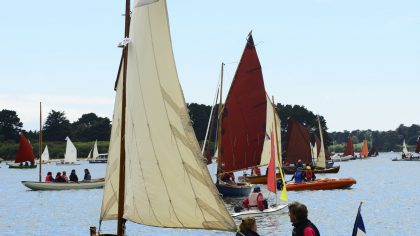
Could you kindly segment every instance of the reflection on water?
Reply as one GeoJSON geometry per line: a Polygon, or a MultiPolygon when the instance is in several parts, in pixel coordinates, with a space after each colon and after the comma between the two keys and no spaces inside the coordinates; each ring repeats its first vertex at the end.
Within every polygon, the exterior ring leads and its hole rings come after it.
{"type": "MultiPolygon", "coordinates": [[[[305,203],[309,210],[309,217],[317,226],[323,235],[351,235],[359,201],[363,201],[362,214],[368,235],[402,235],[417,235],[420,207],[420,190],[419,186],[420,174],[420,162],[391,162],[391,158],[395,157],[398,153],[387,153],[375,158],[338,163],[342,167],[337,175],[318,174],[317,178],[328,177],[354,177],[358,183],[348,190],[309,191],[295,192],[289,192],[289,201],[299,201],[305,203]]],[[[26,170],[9,169],[2,162],[0,170],[0,191],[1,195],[0,214],[0,235],[50,235],[54,234],[71,235],[88,235],[89,225],[98,225],[102,194],[102,190],[45,191],[43,192],[29,191],[19,182],[23,180],[38,180],[38,169],[26,170]]],[[[229,232],[176,229],[164,229],[127,223],[128,235],[235,235],[229,232]]],[[[291,226],[287,213],[279,216],[257,217],[258,231],[261,235],[291,235],[291,226]]],[[[84,168],[89,168],[93,178],[104,176],[106,165],[84,163],[79,166],[59,166],[51,165],[43,166],[43,172],[50,171],[55,172],[66,170],[68,174],[74,168],[81,178],[84,168]]],[[[103,222],[102,228],[107,232],[115,232],[116,225],[115,221],[103,222]]],[[[226,204],[231,211],[234,204],[240,204],[241,199],[229,199],[226,204]]],[[[269,195],[264,185],[261,189],[265,196],[269,195]]],[[[275,198],[272,194],[269,198],[271,204],[275,202],[275,198]]],[[[241,220],[235,220],[239,224],[241,220]]],[[[291,179],[290,175],[285,177],[291,179]]]]}

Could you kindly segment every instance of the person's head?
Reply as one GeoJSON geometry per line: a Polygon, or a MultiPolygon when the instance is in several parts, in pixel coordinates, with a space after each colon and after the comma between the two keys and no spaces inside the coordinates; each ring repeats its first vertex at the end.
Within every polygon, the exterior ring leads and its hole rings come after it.
{"type": "Polygon", "coordinates": [[[63,171],[62,175],[66,175],[66,171],[63,171]]]}
{"type": "Polygon", "coordinates": [[[299,158],[298,163],[302,163],[302,162],[299,158]]]}
{"type": "Polygon", "coordinates": [[[57,172],[56,176],[61,176],[61,172],[57,172]]]}
{"type": "Polygon", "coordinates": [[[253,192],[255,192],[256,193],[261,191],[260,187],[256,186],[258,187],[254,187],[253,192]]]}
{"type": "Polygon", "coordinates": [[[89,170],[88,169],[84,169],[85,174],[86,173],[89,173],[89,170]]]}
{"type": "Polygon", "coordinates": [[[52,175],[52,172],[48,172],[47,174],[48,176],[52,175]]]}
{"type": "Polygon", "coordinates": [[[297,223],[302,222],[308,219],[308,212],[307,207],[303,204],[295,201],[288,205],[290,220],[293,223],[297,223]]]}
{"type": "Polygon", "coordinates": [[[74,173],[76,172],[74,168],[71,172],[71,174],[76,174],[74,173]]]}
{"type": "Polygon", "coordinates": [[[254,217],[244,217],[246,218],[242,218],[242,221],[239,227],[240,232],[251,231],[257,232],[257,228],[256,221],[254,217]]]}

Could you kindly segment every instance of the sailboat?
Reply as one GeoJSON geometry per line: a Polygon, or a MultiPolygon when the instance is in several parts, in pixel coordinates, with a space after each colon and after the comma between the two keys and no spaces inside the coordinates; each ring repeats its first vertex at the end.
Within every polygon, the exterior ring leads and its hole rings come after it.
{"type": "Polygon", "coordinates": [[[349,136],[345,147],[344,152],[342,156],[335,156],[331,158],[336,162],[345,161],[346,161],[350,160],[354,158],[354,150],[353,145],[352,138],[353,137],[349,136]]]}
{"type": "Polygon", "coordinates": [[[16,156],[15,163],[11,164],[8,164],[10,169],[11,168],[22,169],[36,168],[37,166],[35,163],[35,157],[33,151],[32,146],[23,134],[24,133],[20,133],[19,138],[19,147],[16,156]]]}
{"type": "Polygon", "coordinates": [[[372,142],[371,141],[372,145],[372,146],[370,150],[369,151],[368,156],[371,157],[375,157],[379,155],[378,149],[377,149],[376,145],[372,142]]]}
{"type": "Polygon", "coordinates": [[[404,139],[403,142],[402,148],[401,159],[395,158],[391,160],[393,161],[420,161],[420,156],[417,156],[413,153],[409,152],[404,139]]]}
{"type": "MultiPolygon", "coordinates": [[[[253,216],[270,215],[276,215],[281,214],[287,211],[287,205],[283,204],[277,204],[277,189],[276,162],[279,161],[279,172],[281,167],[280,155],[277,154],[276,149],[279,148],[280,150],[280,145],[274,145],[280,143],[277,139],[281,139],[279,135],[274,135],[275,131],[271,130],[270,134],[270,157],[266,179],[267,183],[267,190],[275,194],[276,204],[270,205],[268,208],[261,211],[258,209],[248,209],[232,214],[232,216],[237,217],[253,216]],[[278,158],[276,159],[276,154],[278,158]]],[[[286,190],[284,187],[281,197],[282,200],[287,201],[287,195],[286,190]]],[[[285,184],[284,179],[285,178],[281,178],[282,184],[283,185],[285,184]]]]}
{"type": "Polygon", "coordinates": [[[65,156],[63,161],[55,163],[58,165],[80,165],[79,161],[78,163],[77,160],[77,150],[73,143],[71,141],[69,137],[68,138],[67,136],[65,140],[67,141],[66,146],[66,151],[65,156]]]}
{"type": "Polygon", "coordinates": [[[363,141],[363,145],[360,152],[360,158],[364,158],[368,157],[368,142],[369,141],[365,140],[363,141]]]}
{"type": "Polygon", "coordinates": [[[108,155],[106,154],[99,154],[97,146],[97,140],[96,140],[94,145],[92,157],[93,158],[89,159],[89,163],[107,163],[108,155]]]}
{"type": "Polygon", "coordinates": [[[45,146],[45,148],[41,156],[41,159],[42,163],[50,163],[50,159],[49,155],[48,146],[45,146]]]}
{"type": "MultiPolygon", "coordinates": [[[[205,159],[201,154],[197,139],[193,130],[177,74],[171,42],[166,0],[140,0],[135,3],[131,12],[129,1],[126,5],[126,22],[125,39],[120,45],[124,49],[116,86],[116,93],[106,174],[100,217],[100,223],[106,220],[117,220],[117,235],[124,235],[125,221],[157,227],[236,231],[236,226],[211,179],[205,159]]],[[[97,230],[90,229],[93,234],[97,230]]]]}
{"type": "MultiPolygon", "coordinates": [[[[265,90],[262,71],[252,35],[252,32],[250,32],[242,55],[231,85],[224,105],[219,116],[221,119],[218,125],[219,130],[218,143],[218,174],[221,176],[238,171],[262,165],[267,165],[269,160],[269,147],[264,156],[264,146],[267,135],[267,128],[271,129],[271,123],[267,123],[267,119],[273,121],[274,116],[271,102],[267,95],[265,90]]],[[[219,191],[223,196],[236,197],[248,196],[251,190],[251,185],[244,183],[229,183],[222,180],[224,178],[218,178],[216,185],[219,191]]]]}

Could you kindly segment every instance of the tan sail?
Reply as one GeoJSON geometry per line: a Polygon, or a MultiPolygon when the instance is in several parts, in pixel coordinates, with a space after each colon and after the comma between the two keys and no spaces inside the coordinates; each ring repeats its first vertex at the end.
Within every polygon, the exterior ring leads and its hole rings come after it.
{"type": "MultiPolygon", "coordinates": [[[[217,190],[213,184],[190,122],[183,95],[179,82],[173,55],[167,15],[166,0],[160,0],[146,5],[137,3],[133,10],[130,27],[130,41],[128,45],[127,76],[127,92],[125,140],[126,160],[124,218],[133,222],[152,226],[182,228],[213,229],[235,231],[237,227],[218,194],[217,190]]],[[[101,219],[117,219],[118,183],[119,134],[121,102],[122,78],[118,85],[111,139],[107,173],[102,206],[101,219]]]]}
{"type": "MultiPolygon", "coordinates": [[[[263,152],[262,150],[260,165],[268,165],[270,161],[271,149],[270,133],[271,133],[275,124],[274,119],[275,116],[277,120],[276,125],[277,123],[277,136],[279,137],[279,141],[277,142],[281,143],[281,139],[280,141],[281,136],[280,131],[281,131],[280,124],[280,118],[279,118],[277,113],[274,109],[273,106],[274,106],[268,96],[267,97],[267,101],[266,130],[266,134],[263,147],[263,152]]],[[[277,146],[281,147],[281,145],[275,145],[275,152],[281,153],[281,150],[277,150],[277,146]]]]}
{"type": "Polygon", "coordinates": [[[320,124],[320,120],[318,116],[318,122],[320,134],[320,151],[318,156],[317,161],[315,165],[318,167],[326,168],[326,162],[325,151],[323,139],[322,129],[320,124]]]}

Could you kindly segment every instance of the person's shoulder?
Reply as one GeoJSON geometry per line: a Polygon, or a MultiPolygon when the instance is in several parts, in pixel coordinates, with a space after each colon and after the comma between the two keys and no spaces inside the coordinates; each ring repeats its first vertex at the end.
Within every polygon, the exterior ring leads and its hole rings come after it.
{"type": "Polygon", "coordinates": [[[316,236],[316,232],[315,231],[311,226],[308,226],[304,228],[304,236],[316,236]]]}

